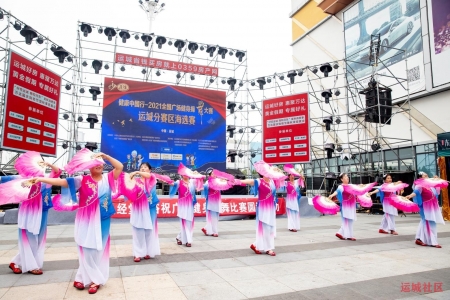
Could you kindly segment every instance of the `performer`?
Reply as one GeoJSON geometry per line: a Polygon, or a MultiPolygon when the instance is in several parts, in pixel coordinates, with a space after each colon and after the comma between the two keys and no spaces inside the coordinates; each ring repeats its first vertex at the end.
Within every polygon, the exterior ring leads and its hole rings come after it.
{"type": "Polygon", "coordinates": [[[185,244],[187,248],[192,246],[192,242],[194,225],[194,206],[197,202],[196,197],[196,189],[200,190],[198,183],[194,181],[198,179],[202,180],[205,176],[193,172],[180,163],[178,171],[182,178],[182,181],[178,180],[174,183],[172,185],[170,189],[170,197],[173,197],[178,190],[178,213],[177,215],[180,219],[181,230],[177,236],[176,239],[178,245],[185,244]]]}
{"type": "Polygon", "coordinates": [[[75,221],[75,241],[78,245],[79,261],[79,266],[74,283],[75,288],[82,290],[89,285],[89,294],[95,294],[101,285],[105,284],[109,276],[110,218],[115,212],[111,197],[111,191],[114,187],[114,180],[117,180],[124,166],[117,160],[103,153],[97,153],[91,158],[96,159],[101,158],[110,162],[114,168],[112,172],[103,174],[103,164],[98,165],[90,168],[90,175],[79,176],[63,179],[51,179],[39,177],[34,179],[35,181],[63,187],[61,195],[72,202],[77,202],[76,192],[78,189],[79,195],[79,199],[78,208],[75,221]]]}
{"type": "Polygon", "coordinates": [[[286,185],[286,190],[287,194],[286,199],[286,209],[288,221],[288,227],[289,231],[293,232],[297,232],[297,230],[300,230],[300,215],[299,211],[301,194],[300,191],[300,187],[304,187],[304,181],[302,176],[294,169],[292,165],[285,165],[284,170],[289,174],[288,181],[286,185]],[[295,179],[296,175],[299,179],[295,179]]]}
{"type": "MultiPolygon", "coordinates": [[[[209,182],[206,182],[203,187],[202,195],[206,198],[206,227],[201,229],[206,236],[210,235],[214,237],[218,237],[218,225],[221,203],[221,192],[210,187],[209,186],[209,182]]],[[[208,176],[208,180],[213,177],[213,170],[209,170],[207,174],[208,176]]]]}
{"type": "MultiPolygon", "coordinates": [[[[420,180],[429,178],[426,172],[419,172],[420,179],[416,181],[413,187],[413,193],[405,197],[408,199],[414,198],[413,201],[419,205],[421,219],[416,234],[416,239],[415,244],[423,246],[429,246],[437,248],[443,248],[438,244],[437,237],[437,232],[436,223],[445,224],[438,203],[438,196],[440,193],[440,188],[427,187],[425,180],[420,180]]],[[[436,175],[434,178],[438,178],[436,175]]]]}
{"type": "MultiPolygon", "coordinates": [[[[388,234],[390,233],[394,235],[398,235],[395,229],[395,216],[398,216],[398,212],[391,202],[391,197],[396,194],[393,192],[384,191],[382,186],[375,188],[375,190],[366,194],[370,196],[376,193],[380,198],[381,204],[382,202],[384,214],[380,226],[379,233],[388,234]]],[[[388,184],[392,182],[392,175],[388,173],[383,176],[384,183],[388,184]]]]}
{"type": "MultiPolygon", "coordinates": [[[[42,269],[43,265],[47,230],[47,222],[48,210],[52,207],[51,194],[51,187],[41,183],[37,188],[40,192],[30,200],[23,201],[19,206],[18,215],[18,223],[19,233],[18,244],[19,252],[12,260],[9,267],[15,274],[19,274],[26,272],[36,275],[43,275],[42,269]]],[[[51,168],[52,170],[49,176],[52,178],[58,178],[61,173],[60,168],[44,161],[44,165],[51,168]]],[[[20,178],[23,178],[19,175],[5,176],[0,177],[1,183],[20,178]]]]}

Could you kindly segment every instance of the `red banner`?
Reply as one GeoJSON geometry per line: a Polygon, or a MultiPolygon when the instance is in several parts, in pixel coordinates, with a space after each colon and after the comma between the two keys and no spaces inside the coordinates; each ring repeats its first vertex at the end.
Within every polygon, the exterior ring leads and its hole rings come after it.
{"type": "Polygon", "coordinates": [[[180,62],[140,56],[132,55],[128,54],[116,53],[115,60],[116,63],[123,64],[134,65],[144,67],[160,69],[177,71],[187,73],[192,73],[211,76],[218,77],[218,68],[210,66],[197,65],[180,62]]]}
{"type": "MultiPolygon", "coordinates": [[[[222,198],[221,211],[220,216],[243,215],[256,215],[256,208],[257,198],[251,198],[222,198]]],[[[160,202],[157,206],[157,214],[158,218],[172,218],[177,217],[177,198],[160,198],[160,202]]],[[[130,201],[126,202],[119,199],[112,202],[117,212],[111,217],[116,218],[130,218],[130,210],[132,205],[130,201]]],[[[197,198],[198,202],[194,207],[194,217],[205,217],[206,209],[206,203],[205,198],[197,198]]],[[[278,202],[276,206],[276,215],[282,215],[286,213],[285,198],[278,198],[278,202]]]]}
{"type": "Polygon", "coordinates": [[[310,162],[310,141],[309,106],[308,93],[299,94],[264,100],[263,103],[263,160],[268,163],[273,164],[300,163],[310,162]]]}
{"type": "Polygon", "coordinates": [[[60,76],[16,53],[11,50],[9,59],[8,78],[2,134],[1,144],[1,148],[19,151],[36,151],[49,156],[56,156],[59,105],[61,78],[60,76]]]}

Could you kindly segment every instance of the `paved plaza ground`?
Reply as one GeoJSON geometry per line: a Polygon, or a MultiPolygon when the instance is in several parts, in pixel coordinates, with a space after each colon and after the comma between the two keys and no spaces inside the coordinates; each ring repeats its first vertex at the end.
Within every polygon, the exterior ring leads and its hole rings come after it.
{"type": "Polygon", "coordinates": [[[248,248],[255,238],[255,220],[220,221],[219,226],[220,232],[218,238],[204,236],[200,230],[205,225],[204,218],[196,218],[194,240],[191,248],[176,245],[175,237],[179,227],[178,219],[159,219],[159,230],[162,255],[147,261],[133,262],[130,223],[114,222],[111,229],[111,259],[110,280],[94,295],[88,295],[87,290],[79,291],[72,286],[78,262],[76,246],[73,239],[73,225],[49,226],[43,276],[27,274],[15,275],[7,267],[17,250],[17,225],[0,225],[0,299],[76,299],[80,298],[99,299],[243,299],[251,298],[266,299],[450,299],[450,226],[438,225],[438,238],[442,249],[414,245],[414,236],[419,220],[419,215],[396,217],[398,236],[379,234],[378,229],[382,216],[376,215],[359,214],[353,229],[357,241],[341,241],[334,236],[340,225],[340,215],[301,219],[301,231],[294,233],[287,231],[287,218],[277,218],[276,257],[255,254],[248,248]]]}

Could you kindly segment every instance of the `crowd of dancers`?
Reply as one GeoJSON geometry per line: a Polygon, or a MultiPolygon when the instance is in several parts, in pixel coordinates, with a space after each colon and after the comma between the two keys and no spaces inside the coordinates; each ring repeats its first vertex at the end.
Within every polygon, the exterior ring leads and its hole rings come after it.
{"type": "MultiPolygon", "coordinates": [[[[178,195],[178,217],[180,221],[180,231],[175,239],[178,245],[192,246],[194,229],[194,206],[197,201],[197,192],[201,191],[206,200],[206,226],[201,230],[206,236],[219,237],[219,218],[221,203],[221,192],[237,185],[252,187],[252,194],[257,197],[256,216],[256,240],[249,246],[254,253],[275,256],[276,216],[277,190],[285,189],[288,230],[296,233],[300,228],[300,189],[305,186],[303,176],[290,165],[285,165],[283,171],[262,161],[255,164],[255,169],[260,175],[259,179],[238,180],[231,175],[214,169],[203,175],[191,170],[180,163],[178,173],[181,178],[175,182],[166,176],[153,173],[149,163],[143,162],[135,172],[125,173],[121,162],[103,153],[93,153],[87,149],[82,149],[64,168],[69,175],[88,169],[90,174],[60,179],[61,169],[44,161],[37,152],[27,152],[19,157],[15,166],[20,175],[1,177],[0,194],[12,196],[3,198],[0,204],[11,203],[20,203],[18,218],[18,253],[12,260],[9,267],[16,275],[26,272],[36,275],[42,275],[46,237],[48,209],[52,207],[58,211],[76,211],[74,236],[78,251],[79,265],[73,286],[80,290],[88,289],[89,294],[94,294],[109,278],[110,220],[115,211],[112,200],[121,196],[132,203],[130,221],[132,229],[132,247],[134,263],[161,254],[158,235],[156,182],[161,181],[170,185],[170,197],[178,195]],[[52,198],[50,186],[61,186],[61,193],[52,198]],[[103,168],[106,160],[114,167],[111,172],[105,174],[103,168]],[[51,174],[44,176],[46,167],[51,168],[51,174]]],[[[336,235],[339,239],[355,241],[353,226],[356,219],[356,202],[363,204],[371,203],[371,195],[377,193],[383,205],[384,214],[378,233],[397,235],[395,220],[399,209],[406,212],[419,212],[421,217],[414,242],[418,245],[441,248],[437,241],[436,223],[444,224],[438,201],[439,190],[449,183],[438,178],[428,178],[427,173],[419,172],[419,179],[414,182],[413,193],[405,197],[400,196],[407,184],[400,182],[392,182],[391,174],[386,174],[382,185],[369,184],[363,185],[350,184],[348,175],[343,173],[338,176],[342,184],[329,197],[317,196],[313,199],[314,208],[325,214],[335,214],[340,210],[342,223],[336,235]],[[334,197],[339,201],[340,205],[335,204],[334,197]]]]}

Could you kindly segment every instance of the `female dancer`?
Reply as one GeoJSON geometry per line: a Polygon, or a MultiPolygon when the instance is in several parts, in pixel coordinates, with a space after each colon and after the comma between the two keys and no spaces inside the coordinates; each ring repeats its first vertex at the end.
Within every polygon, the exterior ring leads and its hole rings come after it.
{"type": "MultiPolygon", "coordinates": [[[[415,244],[423,246],[429,246],[437,248],[443,248],[438,244],[437,237],[436,223],[445,224],[438,203],[438,196],[440,192],[440,188],[430,188],[422,185],[419,179],[415,181],[415,185],[411,194],[405,197],[408,199],[414,198],[414,202],[418,204],[420,211],[421,220],[416,233],[416,239],[415,244]]],[[[428,175],[424,172],[419,172],[420,179],[428,179],[428,175]]],[[[436,175],[435,178],[439,178],[436,175]]]]}
{"type": "Polygon", "coordinates": [[[178,213],[177,215],[180,219],[181,230],[177,236],[176,239],[178,245],[185,244],[187,248],[192,246],[194,223],[194,206],[197,202],[196,197],[196,183],[190,177],[196,177],[200,179],[205,177],[201,175],[196,176],[192,171],[187,169],[181,162],[178,171],[182,178],[182,181],[178,180],[174,183],[172,185],[170,189],[170,197],[173,197],[178,190],[178,213]]]}
{"type": "MultiPolygon", "coordinates": [[[[42,267],[43,267],[47,228],[47,222],[48,210],[52,207],[51,194],[51,187],[41,183],[39,186],[40,192],[36,196],[29,200],[25,201],[20,204],[18,214],[19,242],[18,246],[19,252],[12,260],[9,267],[15,274],[20,274],[25,271],[34,275],[39,275],[43,274],[42,267]]],[[[61,173],[59,168],[45,161],[44,165],[52,169],[50,176],[52,178],[58,178],[61,173]]],[[[0,177],[1,183],[22,177],[19,175],[12,176],[4,176],[0,177]]]]}
{"type": "Polygon", "coordinates": [[[304,181],[300,174],[299,175],[291,165],[285,165],[284,170],[289,174],[288,181],[286,187],[287,194],[286,199],[286,209],[288,221],[288,227],[289,231],[293,232],[297,232],[297,230],[300,230],[300,215],[299,210],[301,194],[300,191],[300,186],[304,188],[304,181]],[[295,180],[295,176],[301,177],[297,180],[295,180]]]}
{"type": "Polygon", "coordinates": [[[332,199],[336,195],[341,205],[341,213],[342,223],[340,228],[336,235],[340,240],[348,239],[346,240],[357,241],[353,236],[353,221],[356,220],[356,197],[352,194],[349,193],[344,190],[344,185],[349,185],[349,178],[346,173],[342,173],[337,177],[342,183],[333,194],[329,195],[328,199],[332,199]]]}
{"type": "Polygon", "coordinates": [[[105,284],[109,276],[109,272],[110,218],[115,212],[111,197],[111,191],[114,187],[114,180],[117,180],[124,166],[117,160],[103,153],[96,153],[94,158],[102,158],[110,162],[114,168],[112,172],[103,174],[103,164],[95,167],[90,168],[90,175],[79,176],[63,179],[51,179],[39,177],[34,179],[35,181],[63,187],[61,195],[68,200],[73,202],[77,202],[76,192],[78,189],[79,195],[79,204],[75,221],[75,241],[78,245],[79,261],[79,266],[74,283],[74,287],[82,291],[88,285],[90,294],[95,294],[101,285],[105,284]]]}
{"type": "Polygon", "coordinates": [[[208,177],[208,181],[203,185],[203,189],[202,194],[206,200],[206,227],[201,229],[206,236],[210,235],[214,237],[218,237],[218,224],[221,205],[221,192],[212,188],[209,184],[209,180],[214,177],[213,170],[209,170],[207,173],[208,177]]]}
{"type": "MultiPolygon", "coordinates": [[[[379,233],[388,234],[390,233],[394,235],[399,235],[395,230],[395,216],[398,216],[397,208],[394,207],[391,202],[391,197],[396,194],[392,192],[385,192],[382,187],[379,187],[372,192],[366,193],[370,196],[376,192],[380,198],[381,203],[382,202],[384,214],[380,226],[379,233]]],[[[383,176],[384,182],[388,184],[392,182],[392,175],[388,173],[383,176]]]]}

